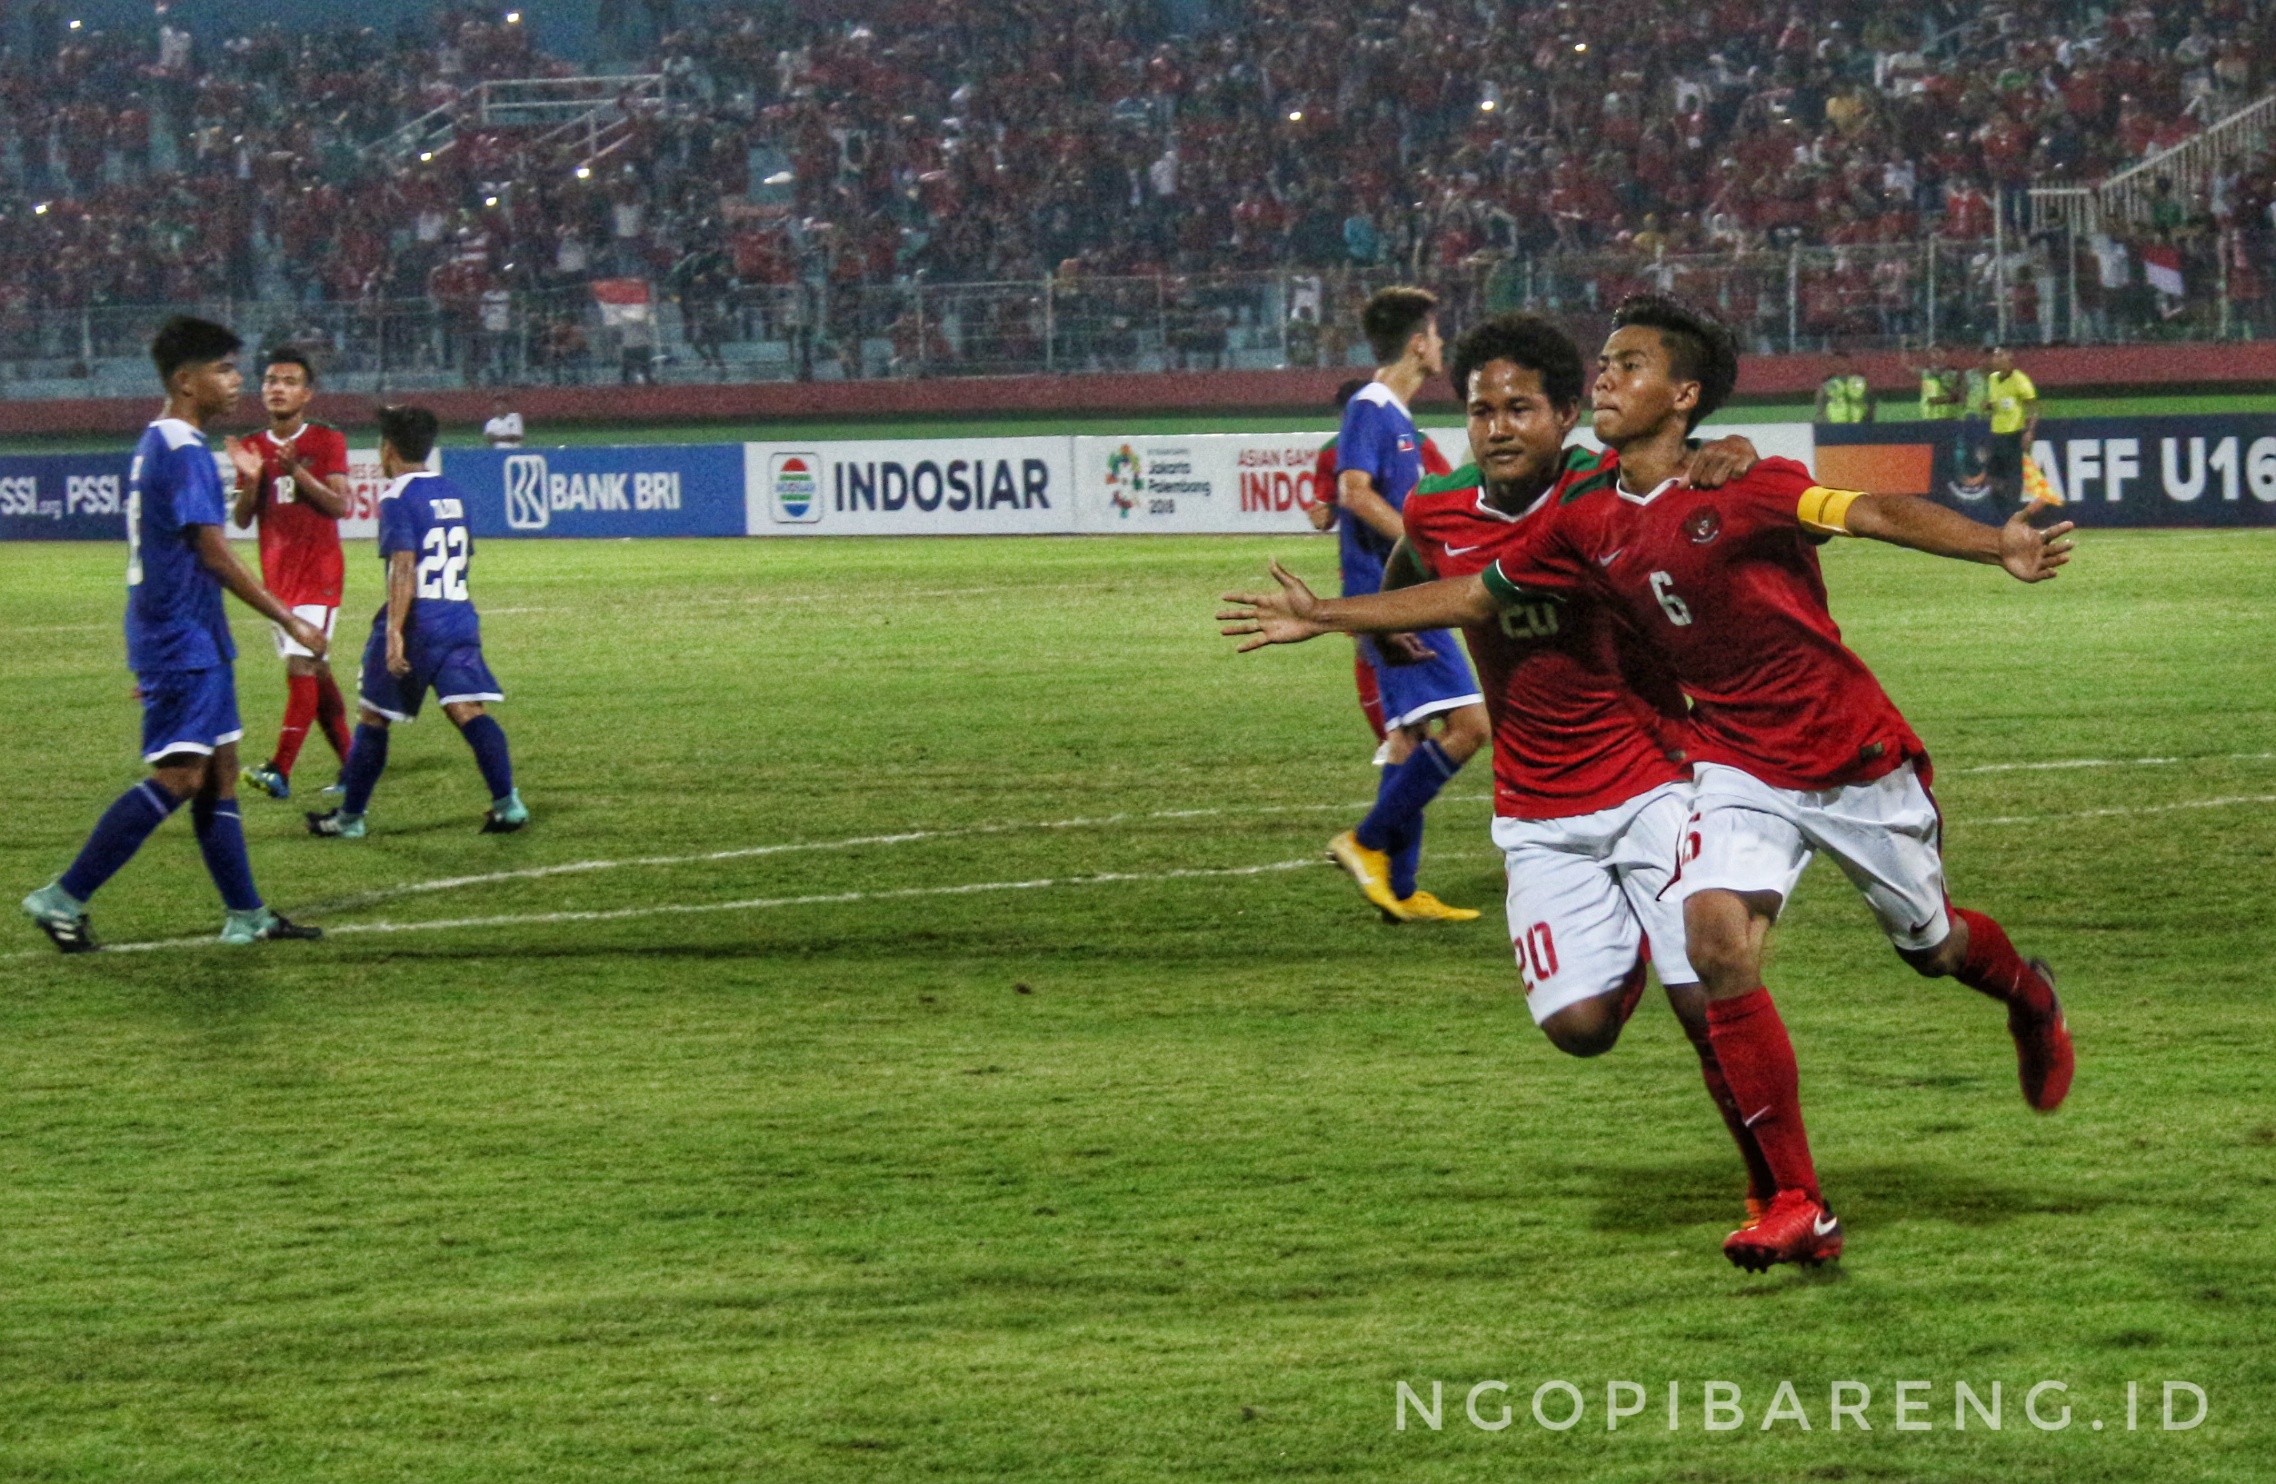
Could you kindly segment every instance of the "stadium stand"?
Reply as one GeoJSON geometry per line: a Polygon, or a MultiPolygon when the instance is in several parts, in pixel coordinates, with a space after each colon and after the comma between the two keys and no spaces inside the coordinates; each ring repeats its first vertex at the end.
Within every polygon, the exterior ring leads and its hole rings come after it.
{"type": "Polygon", "coordinates": [[[1223,25],[1179,35],[1161,5],[878,1],[867,5],[715,4],[696,10],[621,74],[542,54],[508,12],[450,7],[392,38],[365,27],[198,37],[162,18],[137,31],[72,29],[38,6],[0,68],[0,360],[13,396],[89,396],[140,388],[139,344],[161,305],[218,305],[254,332],[319,351],[335,387],[837,378],[1051,370],[1241,369],[1342,364],[1360,355],[1352,309],[1375,283],[1415,277],[1443,288],[1456,318],[1522,303],[1585,318],[1646,284],[1713,301],[1759,352],[2015,338],[2032,344],[2267,335],[2276,173],[2268,148],[2276,10],[2238,0],[2103,9],[2047,0],[1987,12],[1938,4],[1901,14],[1865,3],[1528,5],[1486,26],[1466,7],[1273,0],[1219,8],[1223,25]]]}

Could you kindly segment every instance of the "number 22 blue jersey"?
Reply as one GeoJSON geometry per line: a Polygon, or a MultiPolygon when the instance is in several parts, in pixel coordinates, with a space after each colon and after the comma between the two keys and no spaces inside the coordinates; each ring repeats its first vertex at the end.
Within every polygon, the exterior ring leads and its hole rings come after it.
{"type": "Polygon", "coordinates": [[[432,653],[479,642],[479,622],[466,580],[474,546],[467,520],[468,501],[460,487],[437,473],[413,472],[394,480],[378,498],[378,548],[384,563],[396,552],[408,552],[415,558],[414,600],[405,624],[405,648],[432,653]]]}

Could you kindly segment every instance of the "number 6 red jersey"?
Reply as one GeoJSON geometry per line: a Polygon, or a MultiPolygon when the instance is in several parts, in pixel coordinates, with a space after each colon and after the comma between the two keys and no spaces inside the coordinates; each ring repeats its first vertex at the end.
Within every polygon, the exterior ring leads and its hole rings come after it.
{"type": "MultiPolygon", "coordinates": [[[[245,440],[263,459],[257,515],[259,546],[264,584],[289,608],[306,605],[340,606],[344,568],[337,521],[306,502],[278,456],[283,444],[264,429],[245,440]]],[[[322,423],[307,422],[288,442],[306,471],[321,481],[348,474],[348,451],[343,433],[322,423]]]]}
{"type": "Polygon", "coordinates": [[[1813,534],[1801,517],[1802,497],[1817,486],[1806,468],[1792,460],[1770,457],[1719,489],[1703,490],[1673,479],[1642,495],[1616,489],[1607,497],[1560,505],[1515,538],[1484,576],[1503,605],[1523,602],[1530,591],[1594,593],[1608,599],[1667,660],[1691,701],[1692,760],[1728,764],[1776,787],[1810,791],[1876,779],[1926,751],[1871,672],[1845,645],[1830,613],[1813,534]]]}

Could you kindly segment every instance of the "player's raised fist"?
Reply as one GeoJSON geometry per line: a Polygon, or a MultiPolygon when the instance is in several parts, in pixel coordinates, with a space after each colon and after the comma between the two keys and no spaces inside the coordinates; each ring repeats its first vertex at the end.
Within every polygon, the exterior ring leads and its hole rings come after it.
{"type": "Polygon", "coordinates": [[[2000,540],[2000,563],[2007,571],[2021,581],[2036,582],[2054,578],[2059,568],[2068,562],[2073,543],[2069,537],[2076,523],[2064,521],[2042,529],[2030,524],[2033,518],[2052,507],[2049,501],[2037,500],[2020,510],[2002,525],[2000,540]]]}

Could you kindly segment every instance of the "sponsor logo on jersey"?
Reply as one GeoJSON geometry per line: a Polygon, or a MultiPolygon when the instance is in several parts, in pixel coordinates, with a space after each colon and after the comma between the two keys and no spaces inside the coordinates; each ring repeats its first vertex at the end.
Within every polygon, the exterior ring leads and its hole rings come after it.
{"type": "Polygon", "coordinates": [[[506,513],[509,527],[518,530],[544,530],[550,524],[550,507],[548,499],[548,463],[543,455],[525,454],[508,457],[504,465],[506,513]]]}
{"type": "Polygon", "coordinates": [[[772,518],[778,523],[816,523],[822,518],[820,456],[813,452],[775,453],[770,461],[769,482],[772,518]]]}
{"type": "Polygon", "coordinates": [[[1710,506],[1699,509],[1686,519],[1683,525],[1684,531],[1695,544],[1704,545],[1712,543],[1720,535],[1721,525],[1719,514],[1715,508],[1710,506]]]}

